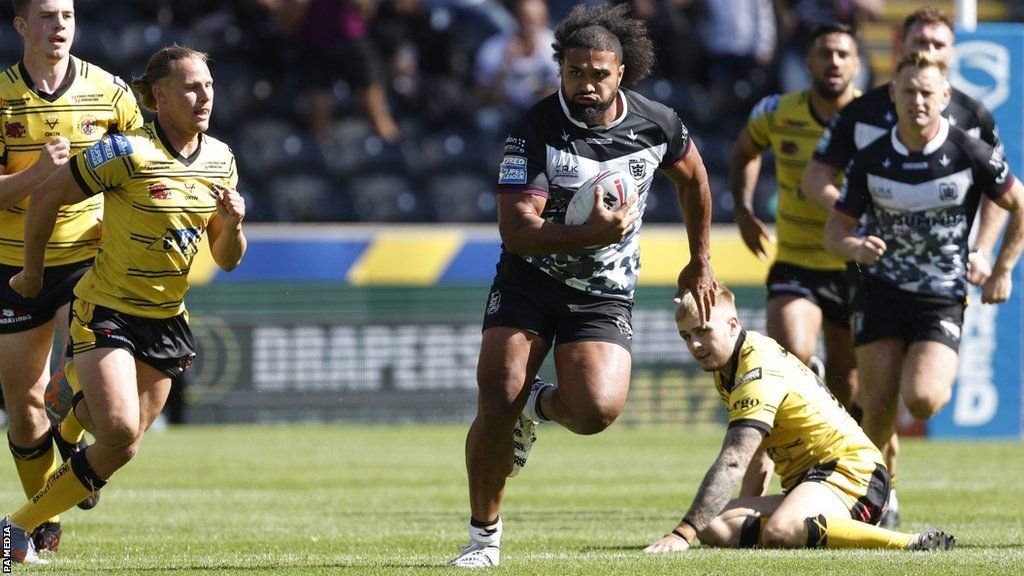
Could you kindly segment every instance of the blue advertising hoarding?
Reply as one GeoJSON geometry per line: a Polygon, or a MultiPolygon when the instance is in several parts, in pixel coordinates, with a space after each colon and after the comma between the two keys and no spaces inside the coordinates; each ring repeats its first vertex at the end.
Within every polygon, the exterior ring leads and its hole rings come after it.
{"type": "MultiPolygon", "coordinates": [[[[1024,300],[1024,267],[1017,266],[1014,276],[1014,291],[1009,301],[999,306],[980,305],[980,290],[972,288],[969,306],[966,313],[960,352],[960,368],[950,404],[928,423],[928,435],[943,437],[995,437],[1020,438],[1024,429],[1021,391],[1024,353],[1022,346],[1022,308],[1024,300]]],[[[950,83],[984,103],[995,117],[1011,168],[1015,175],[1024,178],[1024,150],[1021,145],[1024,134],[1024,24],[980,24],[973,32],[958,30],[956,34],[956,53],[949,75],[950,83]]]]}

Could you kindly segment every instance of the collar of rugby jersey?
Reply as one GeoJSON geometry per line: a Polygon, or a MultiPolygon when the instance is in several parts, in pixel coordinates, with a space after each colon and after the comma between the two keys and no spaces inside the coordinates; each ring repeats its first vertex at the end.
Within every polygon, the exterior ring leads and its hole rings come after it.
{"type": "MultiPolygon", "coordinates": [[[[935,136],[925,144],[921,154],[926,156],[935,152],[944,144],[948,137],[949,131],[949,121],[944,117],[940,117],[940,124],[939,129],[935,136]]],[[[903,143],[899,141],[897,134],[899,124],[895,124],[891,130],[891,140],[894,150],[898,153],[904,156],[909,156],[912,154],[903,143]]]]}
{"type": "Polygon", "coordinates": [[[724,370],[720,372],[723,384],[727,391],[731,392],[735,385],[735,380],[739,359],[747,334],[746,329],[741,329],[741,331],[735,345],[733,353],[728,362],[724,370]]]}
{"type": "Polygon", "coordinates": [[[160,125],[159,121],[155,120],[153,122],[157,134],[161,143],[168,152],[177,160],[185,166],[190,166],[200,155],[202,148],[204,136],[202,132],[198,134],[199,142],[195,150],[187,157],[182,156],[178,150],[173,147],[160,125]]]}
{"type": "Polygon", "coordinates": [[[44,92],[36,87],[23,61],[19,61],[18,65],[18,69],[25,84],[32,92],[42,99],[50,103],[54,102],[64,94],[72,85],[77,75],[75,59],[69,56],[69,62],[67,71],[63,80],[56,90],[51,93],[44,92]]]}

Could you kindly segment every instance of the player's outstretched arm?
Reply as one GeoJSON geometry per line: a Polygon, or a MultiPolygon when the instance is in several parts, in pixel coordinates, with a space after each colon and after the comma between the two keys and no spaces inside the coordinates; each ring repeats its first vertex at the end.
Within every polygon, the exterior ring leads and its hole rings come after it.
{"type": "Polygon", "coordinates": [[[44,263],[46,246],[52,234],[60,206],[82,202],[86,197],[74,178],[69,165],[64,164],[42,183],[32,190],[25,224],[24,257],[23,270],[10,279],[10,287],[24,297],[34,297],[42,287],[44,263]]]}
{"type": "Polygon", "coordinates": [[[1009,297],[1012,291],[1012,273],[1024,247],[1024,187],[1019,180],[1015,180],[1010,189],[994,202],[1009,212],[1009,222],[995,263],[992,270],[992,274],[983,286],[982,295],[982,302],[989,304],[1005,302],[1009,297]]]}
{"type": "Polygon", "coordinates": [[[668,534],[653,543],[643,550],[648,553],[661,553],[683,551],[687,550],[700,533],[723,511],[731,499],[764,436],[762,431],[754,427],[741,425],[730,428],[727,432],[719,455],[706,474],[688,511],[678,525],[668,534]]]}
{"type": "Polygon", "coordinates": [[[988,255],[993,254],[994,248],[1010,214],[990,198],[985,195],[982,200],[978,224],[978,233],[968,259],[968,282],[981,287],[990,277],[992,270],[991,264],[988,259],[988,255]]]}
{"type": "Polygon", "coordinates": [[[730,187],[734,203],[734,218],[740,230],[742,239],[750,251],[763,261],[769,258],[763,242],[775,243],[766,226],[755,214],[753,204],[757,184],[762,164],[761,149],[754,144],[748,129],[744,127],[738,137],[732,151],[729,173],[730,177],[730,187]]]}
{"type": "Polygon", "coordinates": [[[690,260],[680,273],[678,279],[678,289],[675,296],[678,301],[687,290],[694,294],[702,322],[706,322],[710,317],[710,312],[715,302],[714,294],[717,287],[717,281],[710,266],[709,233],[711,214],[711,194],[706,169],[696,145],[691,141],[685,157],[664,172],[675,185],[686,228],[690,255],[690,260]]]}
{"type": "Polygon", "coordinates": [[[220,268],[226,271],[231,271],[239,265],[247,247],[247,242],[242,230],[241,224],[245,214],[245,204],[244,199],[237,191],[224,187],[218,187],[215,195],[217,202],[217,215],[210,220],[207,230],[209,236],[211,254],[220,268]]]}
{"type": "Polygon", "coordinates": [[[840,172],[834,166],[819,160],[811,159],[807,164],[801,179],[800,187],[806,196],[815,204],[825,211],[831,211],[835,203],[840,198],[840,189],[834,185],[835,176],[840,172]]]}
{"type": "Polygon", "coordinates": [[[6,210],[16,205],[29,195],[34,187],[42,183],[58,168],[67,162],[70,157],[70,143],[68,139],[58,136],[42,147],[39,157],[36,162],[26,169],[13,174],[6,174],[6,166],[0,166],[0,210],[6,210]]]}

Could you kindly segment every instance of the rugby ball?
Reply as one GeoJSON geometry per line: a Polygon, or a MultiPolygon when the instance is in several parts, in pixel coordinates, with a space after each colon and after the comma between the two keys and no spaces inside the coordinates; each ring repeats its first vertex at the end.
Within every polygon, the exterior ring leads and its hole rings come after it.
{"type": "MultiPolygon", "coordinates": [[[[605,207],[611,211],[617,210],[629,199],[638,194],[633,177],[619,170],[609,169],[601,172],[584,182],[573,195],[568,204],[564,221],[566,225],[578,225],[586,223],[593,209],[594,195],[595,186],[601,186],[604,192],[603,202],[605,207]]],[[[638,205],[634,204],[629,212],[638,211],[638,205]]]]}

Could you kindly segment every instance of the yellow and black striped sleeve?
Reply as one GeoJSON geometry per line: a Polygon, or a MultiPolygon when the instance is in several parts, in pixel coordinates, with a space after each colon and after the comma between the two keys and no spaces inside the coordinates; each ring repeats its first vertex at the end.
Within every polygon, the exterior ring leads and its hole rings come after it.
{"type": "Polygon", "coordinates": [[[116,91],[113,98],[113,104],[117,118],[117,124],[111,132],[115,131],[126,132],[140,127],[145,123],[136,98],[133,91],[120,78],[115,76],[114,83],[116,87],[116,91]]]}
{"type": "Polygon", "coordinates": [[[751,368],[749,364],[746,369],[738,370],[736,379],[737,384],[730,394],[728,402],[729,420],[728,427],[747,426],[756,428],[769,435],[775,423],[776,413],[787,392],[784,379],[781,373],[759,366],[751,368]]]}
{"type": "Polygon", "coordinates": [[[137,165],[133,158],[134,153],[132,139],[122,133],[113,133],[106,136],[73,158],[71,162],[71,171],[77,183],[87,196],[92,196],[115,188],[128,180],[137,171],[137,165]]]}

